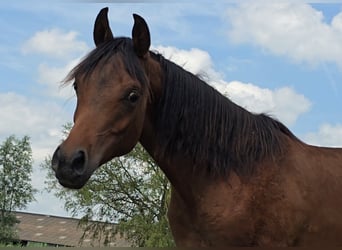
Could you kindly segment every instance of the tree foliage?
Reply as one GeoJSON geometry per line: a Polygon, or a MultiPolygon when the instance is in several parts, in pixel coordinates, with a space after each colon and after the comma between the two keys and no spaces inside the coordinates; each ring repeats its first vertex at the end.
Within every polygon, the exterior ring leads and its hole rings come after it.
{"type": "Polygon", "coordinates": [[[31,184],[32,162],[32,153],[28,136],[24,136],[21,140],[12,135],[3,142],[0,147],[0,223],[0,242],[5,243],[12,240],[15,236],[14,230],[14,226],[17,221],[12,212],[17,209],[22,209],[26,207],[28,203],[34,200],[34,194],[36,191],[31,184]]]}
{"type": "MultiPolygon", "coordinates": [[[[74,216],[82,216],[82,222],[81,226],[84,227],[84,237],[91,237],[95,240],[103,239],[107,242],[118,233],[125,237],[134,246],[156,247],[173,246],[173,242],[166,216],[170,193],[170,186],[168,180],[152,159],[143,148],[141,145],[137,145],[128,155],[114,159],[108,163],[100,167],[93,175],[86,185],[81,190],[71,190],[63,188],[58,183],[51,170],[46,182],[49,190],[53,190],[56,196],[64,201],[66,210],[74,216]],[[105,222],[117,222],[116,226],[108,230],[109,224],[103,223],[97,223],[93,220],[99,220],[105,222]]],[[[48,158],[43,167],[50,167],[50,160],[48,158]]]]}

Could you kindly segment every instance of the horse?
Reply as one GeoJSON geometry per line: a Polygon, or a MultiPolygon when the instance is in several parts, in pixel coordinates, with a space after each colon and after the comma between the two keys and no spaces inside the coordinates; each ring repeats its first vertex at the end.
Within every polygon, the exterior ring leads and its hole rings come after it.
{"type": "Polygon", "coordinates": [[[77,100],[74,116],[74,124],[66,140],[58,146],[52,157],[52,167],[60,184],[71,189],[80,189],[99,166],[114,158],[128,153],[139,141],[169,179],[172,189],[168,215],[170,226],[176,245],[183,247],[214,246],[342,246],[342,149],[309,145],[300,140],[281,122],[265,114],[254,114],[237,105],[210,86],[205,81],[165,58],[157,52],[150,50],[151,38],[147,23],[140,15],[133,14],[134,22],[131,37],[114,37],[108,21],[108,8],[104,8],[96,16],[93,33],[95,47],[66,77],[66,82],[73,82],[77,100]]]}

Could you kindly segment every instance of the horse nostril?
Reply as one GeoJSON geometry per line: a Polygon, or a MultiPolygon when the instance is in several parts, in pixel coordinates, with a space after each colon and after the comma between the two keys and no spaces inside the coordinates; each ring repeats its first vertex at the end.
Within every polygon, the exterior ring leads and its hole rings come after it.
{"type": "Polygon", "coordinates": [[[59,165],[60,159],[60,146],[58,146],[53,155],[51,162],[52,165],[52,169],[55,171],[57,171],[59,165]]]}
{"type": "Polygon", "coordinates": [[[86,160],[86,154],[83,150],[79,150],[74,156],[71,162],[71,167],[77,174],[82,175],[84,173],[86,160]]]}

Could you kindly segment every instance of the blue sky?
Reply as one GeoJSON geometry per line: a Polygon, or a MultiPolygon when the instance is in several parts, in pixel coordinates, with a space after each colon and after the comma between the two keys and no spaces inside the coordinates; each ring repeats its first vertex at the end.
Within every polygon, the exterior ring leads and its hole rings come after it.
{"type": "MultiPolygon", "coordinates": [[[[88,52],[93,48],[92,33],[94,19],[101,8],[108,6],[110,23],[115,36],[130,36],[133,22],[132,13],[137,13],[144,17],[149,25],[152,38],[152,47],[194,73],[205,73],[209,83],[228,96],[235,102],[254,112],[266,112],[285,123],[298,137],[308,143],[326,146],[342,146],[342,3],[309,3],[302,1],[240,1],[200,1],[174,2],[170,1],[137,3],[125,3],[113,2],[101,3],[50,1],[14,1],[0,2],[0,29],[2,33],[0,37],[0,139],[2,140],[12,134],[31,136],[34,160],[33,184],[42,191],[45,174],[39,167],[40,162],[54,150],[61,138],[60,130],[63,124],[72,120],[75,98],[71,87],[61,88],[59,83],[71,68],[88,52]]],[[[29,205],[26,211],[60,215],[67,215],[63,208],[63,203],[55,199],[45,191],[37,195],[37,201],[29,205]]]]}

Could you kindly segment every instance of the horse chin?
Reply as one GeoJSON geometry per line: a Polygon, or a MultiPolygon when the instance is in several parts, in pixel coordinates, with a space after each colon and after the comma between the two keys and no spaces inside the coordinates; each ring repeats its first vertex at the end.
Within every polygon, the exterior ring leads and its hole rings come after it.
{"type": "Polygon", "coordinates": [[[60,184],[64,187],[71,189],[80,189],[87,183],[85,182],[72,182],[65,180],[61,180],[63,179],[59,180],[58,180],[60,184]]]}
{"type": "Polygon", "coordinates": [[[86,184],[89,179],[91,175],[92,174],[86,174],[74,176],[71,178],[64,178],[58,175],[58,172],[56,175],[59,183],[64,187],[71,189],[80,189],[86,184]]]}

